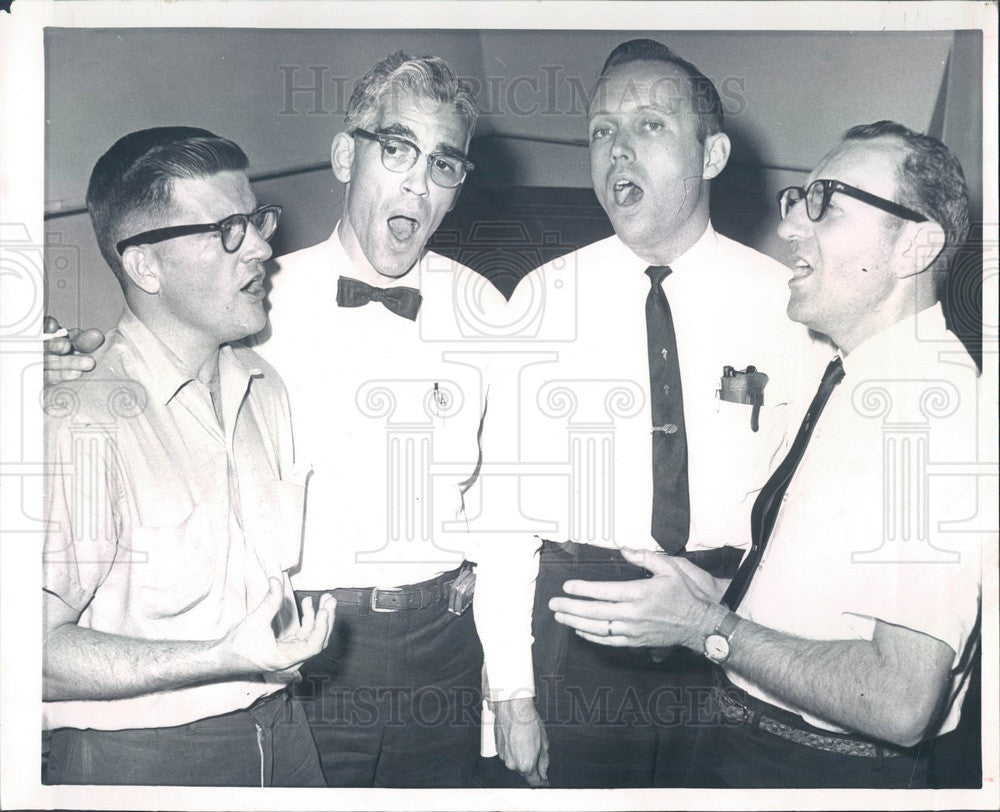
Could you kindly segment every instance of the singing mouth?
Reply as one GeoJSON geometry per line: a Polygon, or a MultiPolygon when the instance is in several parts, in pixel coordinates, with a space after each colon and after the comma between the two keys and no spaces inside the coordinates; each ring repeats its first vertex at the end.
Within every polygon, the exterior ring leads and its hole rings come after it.
{"type": "Polygon", "coordinates": [[[793,274],[790,283],[810,276],[813,271],[813,266],[801,258],[796,258],[793,269],[793,274]]]}
{"type": "Polygon", "coordinates": [[[265,294],[265,290],[262,276],[256,276],[240,289],[240,291],[256,298],[262,298],[265,294]]]}
{"type": "Polygon", "coordinates": [[[643,197],[644,193],[643,189],[634,183],[630,181],[622,179],[614,183],[613,190],[613,195],[616,205],[623,207],[627,207],[636,204],[643,197]]]}
{"type": "Polygon", "coordinates": [[[392,217],[388,218],[387,223],[389,230],[396,239],[400,241],[408,241],[418,232],[420,225],[416,219],[402,215],[397,215],[392,217]]]}

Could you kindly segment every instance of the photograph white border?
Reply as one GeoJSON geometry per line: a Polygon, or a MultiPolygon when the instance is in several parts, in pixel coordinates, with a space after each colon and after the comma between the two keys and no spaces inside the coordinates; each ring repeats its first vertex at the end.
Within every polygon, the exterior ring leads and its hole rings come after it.
{"type": "MultiPolygon", "coordinates": [[[[801,791],[615,790],[603,791],[513,790],[271,790],[222,788],[50,787],[40,786],[38,729],[41,716],[39,603],[35,584],[40,583],[40,533],[12,531],[12,517],[41,515],[41,504],[21,504],[18,488],[3,488],[3,478],[41,476],[41,409],[20,394],[41,389],[42,255],[15,251],[23,238],[37,248],[43,240],[45,99],[43,29],[49,27],[428,28],[428,21],[448,20],[448,28],[687,30],[924,30],[979,29],[983,31],[984,210],[985,244],[994,252],[984,258],[984,324],[997,325],[997,11],[994,3],[942,2],[801,2],[677,3],[655,2],[381,2],[357,3],[293,0],[14,0],[10,13],[0,12],[0,220],[5,226],[0,238],[0,325],[5,326],[0,349],[0,545],[0,664],[0,808],[319,809],[675,809],[848,809],[997,808],[1000,804],[998,784],[998,590],[996,566],[983,573],[983,761],[989,781],[981,791],[801,791]]],[[[984,347],[983,391],[997,393],[997,346],[984,347]]]]}

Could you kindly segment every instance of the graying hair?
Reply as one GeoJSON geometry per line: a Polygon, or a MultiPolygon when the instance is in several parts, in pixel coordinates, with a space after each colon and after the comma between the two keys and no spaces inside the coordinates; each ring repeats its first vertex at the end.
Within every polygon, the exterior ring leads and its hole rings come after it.
{"type": "Polygon", "coordinates": [[[372,130],[384,105],[393,103],[404,95],[452,105],[466,125],[467,137],[471,137],[479,113],[469,81],[456,76],[450,65],[443,59],[431,56],[413,57],[400,50],[383,59],[357,82],[349,102],[345,119],[347,131],[351,132],[358,127],[372,130]]]}

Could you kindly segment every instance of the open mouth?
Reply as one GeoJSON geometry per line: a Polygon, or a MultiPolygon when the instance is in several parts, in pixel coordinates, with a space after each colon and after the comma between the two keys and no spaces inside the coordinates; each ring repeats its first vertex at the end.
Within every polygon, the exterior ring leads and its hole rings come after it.
{"type": "Polygon", "coordinates": [[[265,291],[262,277],[255,277],[240,289],[240,291],[257,298],[263,298],[265,291]]]}
{"type": "Polygon", "coordinates": [[[809,263],[802,259],[796,259],[793,269],[793,274],[790,282],[806,278],[813,272],[813,268],[809,263]]]}
{"type": "Polygon", "coordinates": [[[618,180],[613,187],[613,194],[615,202],[618,206],[626,207],[636,204],[644,195],[643,189],[630,181],[626,180],[618,180]]]}
{"type": "Polygon", "coordinates": [[[417,220],[413,218],[401,215],[397,215],[389,218],[387,222],[388,227],[393,236],[400,241],[407,241],[413,237],[419,229],[419,224],[417,220]]]}

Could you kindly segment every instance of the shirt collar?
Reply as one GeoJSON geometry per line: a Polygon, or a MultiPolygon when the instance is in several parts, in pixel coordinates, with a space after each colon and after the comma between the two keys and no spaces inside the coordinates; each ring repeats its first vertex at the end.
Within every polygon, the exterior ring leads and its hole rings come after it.
{"type": "MultiPolygon", "coordinates": [[[[158,403],[165,405],[186,385],[195,379],[195,374],[184,366],[172,350],[157,336],[126,306],[117,326],[119,332],[136,350],[128,371],[158,403]]],[[[244,365],[231,348],[227,344],[220,349],[219,362],[220,385],[223,391],[241,388],[244,392],[250,378],[261,374],[261,369],[244,365]]]]}
{"type": "MultiPolygon", "coordinates": [[[[717,246],[717,235],[710,221],[704,233],[689,249],[669,263],[671,274],[666,280],[672,280],[679,274],[688,277],[704,277],[702,271],[713,266],[712,259],[717,246]]],[[[648,285],[648,281],[640,276],[650,264],[638,256],[622,242],[622,246],[632,259],[642,282],[648,285]]]]}
{"type": "Polygon", "coordinates": [[[415,265],[404,275],[394,278],[380,274],[372,268],[359,268],[350,257],[339,236],[340,221],[339,219],[327,244],[332,255],[333,268],[351,271],[346,275],[377,288],[387,288],[399,286],[406,286],[420,290],[421,267],[427,254],[426,249],[415,265]]]}
{"type": "Polygon", "coordinates": [[[896,364],[907,359],[900,356],[899,347],[912,345],[920,333],[931,335],[943,335],[946,329],[946,324],[941,303],[937,301],[934,305],[899,321],[870,337],[846,355],[838,347],[838,353],[843,359],[845,373],[857,374],[867,369],[872,369],[884,372],[886,361],[896,364]]]}
{"type": "Polygon", "coordinates": [[[672,271],[671,277],[675,274],[685,274],[690,270],[700,273],[706,267],[712,267],[712,261],[717,245],[717,235],[710,221],[705,231],[695,244],[669,264],[672,271]]]}

